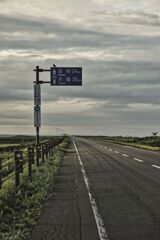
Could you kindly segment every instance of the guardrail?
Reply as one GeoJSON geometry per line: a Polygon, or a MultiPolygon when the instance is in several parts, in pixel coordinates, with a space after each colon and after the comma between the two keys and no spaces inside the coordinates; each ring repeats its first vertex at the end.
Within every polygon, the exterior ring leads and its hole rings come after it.
{"type": "Polygon", "coordinates": [[[27,147],[27,150],[22,150],[18,149],[14,150],[14,156],[12,160],[8,163],[5,164],[5,162],[2,157],[1,159],[0,157],[0,189],[4,188],[3,187],[3,184],[9,179],[15,177],[15,187],[17,188],[20,184],[20,176],[23,172],[25,168],[28,168],[28,176],[31,182],[32,180],[32,167],[35,163],[37,167],[38,167],[45,163],[45,159],[46,160],[54,154],[54,148],[62,142],[64,138],[53,138],[55,139],[47,140],[37,146],[31,145],[27,147]]]}

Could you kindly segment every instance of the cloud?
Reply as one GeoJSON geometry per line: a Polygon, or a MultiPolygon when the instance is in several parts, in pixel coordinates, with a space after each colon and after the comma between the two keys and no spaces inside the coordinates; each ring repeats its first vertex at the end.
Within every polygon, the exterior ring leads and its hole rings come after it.
{"type": "Polygon", "coordinates": [[[123,23],[130,25],[129,24],[143,25],[160,26],[160,15],[147,12],[136,11],[132,11],[126,10],[128,11],[112,12],[108,12],[104,10],[102,11],[98,11],[92,12],[95,14],[99,16],[105,17],[107,21],[108,20],[116,22],[123,23]]]}
{"type": "MultiPolygon", "coordinates": [[[[73,0],[69,0],[67,3],[63,1],[57,1],[56,7],[50,0],[46,2],[52,7],[42,9],[43,1],[35,2],[31,5],[30,1],[26,3],[19,5],[17,0],[9,6],[9,2],[0,3],[5,7],[0,12],[0,37],[1,41],[0,48],[0,68],[1,74],[0,87],[1,91],[0,98],[0,124],[4,128],[9,125],[21,132],[25,129],[29,129],[33,122],[33,82],[35,79],[35,72],[32,70],[38,65],[47,69],[54,64],[58,66],[83,66],[83,87],[52,87],[48,84],[42,86],[42,118],[43,126],[56,126],[60,125],[78,131],[78,126],[105,126],[108,124],[114,130],[114,126],[120,127],[126,125],[132,127],[145,125],[147,130],[149,125],[157,124],[159,116],[159,93],[160,89],[159,76],[160,52],[159,15],[156,8],[153,3],[150,3],[150,12],[146,1],[140,0],[135,6],[127,1],[107,1],[95,2],[87,0],[85,4],[78,1],[75,5],[73,0]],[[25,12],[23,8],[31,10],[25,12]],[[22,127],[17,128],[17,124],[22,127]]],[[[48,81],[50,77],[48,73],[41,73],[39,79],[48,81]]]]}
{"type": "Polygon", "coordinates": [[[136,13],[132,13],[124,14],[121,19],[122,22],[130,24],[147,25],[155,26],[159,27],[160,25],[160,16],[156,14],[147,13],[141,12],[134,12],[136,13]]]}

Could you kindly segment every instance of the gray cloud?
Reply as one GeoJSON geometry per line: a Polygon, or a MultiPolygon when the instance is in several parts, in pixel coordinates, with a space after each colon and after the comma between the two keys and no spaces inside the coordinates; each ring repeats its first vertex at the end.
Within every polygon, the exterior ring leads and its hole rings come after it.
{"type": "Polygon", "coordinates": [[[111,13],[104,10],[105,11],[94,11],[93,14],[106,17],[106,19],[113,17],[119,20],[120,22],[128,24],[148,25],[155,26],[160,26],[160,15],[147,12],[135,11],[137,12],[132,11],[120,12],[113,12],[111,13]]]}
{"type": "Polygon", "coordinates": [[[88,30],[85,30],[80,26],[77,27],[69,26],[64,22],[56,21],[57,20],[42,21],[38,19],[27,19],[11,17],[6,17],[1,15],[0,17],[1,25],[0,29],[2,35],[1,38],[1,49],[10,49],[8,48],[17,49],[45,49],[57,51],[56,49],[60,48],[64,49],[68,47],[83,47],[84,49],[88,47],[99,47],[124,46],[128,48],[131,44],[133,49],[141,46],[146,46],[155,45],[159,46],[160,36],[155,37],[149,36],[148,37],[144,36],[130,36],[127,34],[117,34],[109,32],[97,31],[92,29],[88,30]],[[25,39],[26,34],[22,39],[18,40],[17,36],[11,35],[15,32],[23,34],[22,35],[26,32],[29,38],[25,39]],[[57,35],[57,37],[52,37],[48,38],[46,37],[52,33],[57,35]],[[6,33],[6,32],[10,34],[10,37],[3,35],[2,33],[6,33]],[[41,40],[41,35],[42,33],[47,35],[45,36],[41,40]],[[32,34],[36,34],[37,37],[34,39],[32,34]]]}
{"type": "MultiPolygon", "coordinates": [[[[6,14],[0,15],[1,26],[0,27],[0,68],[1,74],[0,87],[1,91],[0,96],[0,125],[16,125],[27,126],[31,125],[33,121],[33,83],[35,76],[33,69],[37,65],[48,69],[53,63],[59,66],[83,66],[83,86],[66,88],[64,87],[51,87],[47,85],[42,86],[42,115],[43,125],[54,126],[88,126],[106,126],[107,123],[112,126],[116,125],[121,126],[128,125],[133,127],[145,125],[147,126],[157,124],[160,115],[159,108],[160,100],[159,96],[160,88],[159,74],[160,54],[160,35],[157,31],[159,24],[159,16],[156,12],[128,11],[121,11],[118,13],[97,10],[96,12],[91,9],[87,14],[84,19],[79,16],[77,25],[75,17],[75,23],[56,18],[32,17],[10,15],[6,14]],[[84,25],[85,19],[89,21],[84,25]],[[134,31],[138,25],[138,31],[134,31]],[[13,103],[17,106],[12,108],[13,103]],[[59,110],[57,106],[61,106],[59,110]]],[[[49,80],[49,75],[44,73],[40,75],[41,80],[49,80]]]]}

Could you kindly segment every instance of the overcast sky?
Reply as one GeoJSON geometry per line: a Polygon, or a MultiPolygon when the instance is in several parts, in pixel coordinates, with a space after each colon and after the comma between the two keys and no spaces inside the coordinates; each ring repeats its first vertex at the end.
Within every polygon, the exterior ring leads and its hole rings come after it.
{"type": "MultiPolygon", "coordinates": [[[[0,0],[0,133],[25,134],[34,134],[33,119],[33,82],[35,78],[34,67],[38,65],[43,68],[49,68],[54,64],[61,66],[83,67],[83,87],[52,87],[48,85],[42,85],[42,125],[41,130],[42,134],[55,134],[55,128],[60,128],[69,133],[81,134],[132,135],[150,135],[153,130],[160,130],[160,7],[159,0],[44,0],[12,0],[0,0]]],[[[49,80],[49,74],[41,73],[41,80],[49,80]]]]}

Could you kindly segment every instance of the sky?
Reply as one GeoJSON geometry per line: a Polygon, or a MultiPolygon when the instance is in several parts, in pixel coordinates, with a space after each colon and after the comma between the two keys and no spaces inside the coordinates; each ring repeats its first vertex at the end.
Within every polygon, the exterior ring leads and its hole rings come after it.
{"type": "MultiPolygon", "coordinates": [[[[160,131],[160,5],[158,0],[83,0],[37,0],[33,1],[29,0],[0,0],[0,134],[35,134],[33,115],[33,81],[35,81],[35,74],[33,70],[37,65],[47,70],[54,64],[59,67],[83,67],[83,87],[57,87],[46,84],[42,85],[42,119],[41,134],[55,134],[57,127],[70,134],[107,135],[123,135],[142,136],[151,135],[152,131],[160,131]]],[[[40,80],[50,81],[50,73],[41,73],[40,80]]]]}

